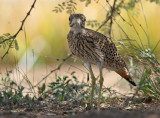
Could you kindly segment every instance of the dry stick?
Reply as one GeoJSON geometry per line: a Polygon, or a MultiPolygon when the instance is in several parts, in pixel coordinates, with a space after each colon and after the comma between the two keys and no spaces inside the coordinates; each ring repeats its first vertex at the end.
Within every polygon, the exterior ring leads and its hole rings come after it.
{"type": "Polygon", "coordinates": [[[152,53],[153,53],[159,44],[160,42],[160,40],[159,40],[154,48],[151,52],[152,53]]]}
{"type": "Polygon", "coordinates": [[[149,38],[145,30],[139,22],[132,16],[133,20],[139,25],[145,34],[148,40],[148,38],[149,38]]]}
{"type": "Polygon", "coordinates": [[[20,85],[24,79],[28,84],[31,91],[32,90],[33,91],[32,94],[33,92],[35,96],[36,94],[34,88],[32,84],[25,73],[25,72],[22,71],[24,70],[20,70],[20,68],[18,66],[15,68],[19,75],[20,76],[21,74],[24,78],[20,81],[20,85]]]}
{"type": "MultiPolygon", "coordinates": [[[[113,19],[114,21],[122,31],[126,36],[128,40],[129,38],[128,42],[129,40],[130,45],[134,47],[136,49],[138,49],[136,46],[131,43],[131,40],[127,34],[123,29],[116,21],[116,20],[113,19]]],[[[139,45],[137,42],[136,40],[137,45],[139,45]]]]}
{"type": "Polygon", "coordinates": [[[110,15],[102,24],[98,27],[96,31],[100,30],[109,20],[112,16],[110,15]]]}
{"type": "MultiPolygon", "coordinates": [[[[15,39],[19,33],[21,31],[22,31],[23,26],[26,20],[30,14],[35,5],[36,1],[37,0],[34,0],[33,4],[32,4],[30,9],[27,13],[24,19],[22,20],[21,25],[18,31],[13,35],[12,40],[7,50],[1,58],[3,60],[6,55],[8,54],[11,47],[15,39]]],[[[7,38],[9,39],[6,39],[0,42],[0,44],[7,41],[11,39],[12,38],[7,38]]]]}
{"type": "Polygon", "coordinates": [[[102,24],[98,27],[96,31],[99,31],[112,17],[111,14],[102,24]]]}
{"type": "MultiPolygon", "coordinates": [[[[128,22],[121,16],[119,12],[115,11],[115,12],[119,13],[118,14],[124,22],[126,22],[128,25],[133,26],[128,22]]],[[[128,39],[130,39],[128,36],[119,24],[114,20],[120,28],[124,33],[128,39]]],[[[106,0],[106,1],[109,5],[111,8],[112,10],[112,7],[108,1],[106,0]]],[[[141,48],[137,42],[136,42],[139,47],[141,48]]],[[[130,46],[131,44],[133,46],[130,42],[129,40],[130,46]]],[[[135,44],[134,47],[136,47],[135,44]]],[[[99,30],[101,27],[98,29],[99,30]]],[[[104,25],[103,23],[102,25],[104,25]]],[[[109,19],[108,18],[108,20],[109,20],[109,19]]],[[[112,20],[113,20],[113,19],[112,18],[112,20]]]]}
{"type": "MultiPolygon", "coordinates": [[[[35,74],[35,63],[33,66],[33,84],[34,86],[35,76],[34,78],[35,74]]],[[[34,57],[35,53],[34,55],[34,49],[32,49],[33,59],[33,63],[34,61],[34,57]]]]}
{"type": "Polygon", "coordinates": [[[132,27],[132,24],[131,24],[123,18],[119,12],[117,12],[117,13],[124,22],[125,22],[132,27]]]}
{"type": "MultiPolygon", "coordinates": [[[[120,14],[120,13],[115,10],[115,2],[117,1],[114,1],[114,5],[113,3],[114,9],[112,7],[108,1],[109,0],[106,0],[106,1],[110,7],[112,11],[113,10],[114,10],[114,12],[118,12],[117,13],[123,21],[127,23],[128,25],[133,26],[123,18],[120,14]]],[[[128,38],[130,41],[130,38],[128,36],[120,26],[119,26],[121,29],[125,34],[128,38]]],[[[103,22],[105,23],[101,25],[101,26],[105,24],[106,23],[108,22],[106,21],[107,22],[103,22]]],[[[112,23],[111,21],[110,26],[111,26],[113,22],[112,23]]],[[[110,32],[112,29],[113,28],[110,28],[110,32]]],[[[96,30],[98,30],[102,27],[98,27],[100,28],[96,30]]],[[[113,21],[112,16],[111,19],[113,21]]],[[[109,20],[111,18],[106,19],[109,20]]],[[[129,41],[130,45],[133,45],[130,43],[129,41]]],[[[118,22],[117,24],[119,25],[118,22]]],[[[135,45],[134,47],[136,47],[135,45]]],[[[113,33],[113,32],[112,31],[112,33],[113,33]]],[[[111,33],[110,34],[111,36],[111,33]]],[[[113,13],[113,12],[112,12],[112,13],[113,13]]]]}
{"type": "MultiPolygon", "coordinates": [[[[127,23],[128,25],[133,26],[123,18],[119,12],[115,10],[115,9],[114,7],[114,12],[118,12],[117,13],[123,21],[127,23]]],[[[111,8],[112,10],[112,7],[108,1],[106,0],[106,1],[111,8]]]]}
{"type": "MultiPolygon", "coordinates": [[[[24,79],[28,84],[30,88],[30,89],[32,92],[32,94],[33,92],[35,96],[36,94],[36,93],[34,88],[30,80],[28,79],[27,74],[28,73],[27,68],[28,70],[27,65],[28,65],[27,60],[28,56],[27,51],[26,52],[26,73],[24,79]]],[[[24,26],[24,33],[26,46],[26,50],[27,50],[27,36],[26,31],[24,26]]]]}
{"type": "MultiPolygon", "coordinates": [[[[99,31],[111,18],[112,20],[113,12],[116,10],[112,9],[111,9],[111,15],[98,27],[96,31],[99,31]]],[[[113,5],[115,6],[115,2],[118,0],[115,0],[113,5]]],[[[113,8],[114,8],[114,7],[113,6],[113,8]]]]}
{"type": "Polygon", "coordinates": [[[111,33],[113,22],[113,21],[111,16],[110,22],[109,35],[111,38],[111,33]]]}
{"type": "Polygon", "coordinates": [[[26,75],[28,73],[27,70],[28,69],[27,66],[28,65],[27,62],[28,55],[27,52],[27,37],[25,27],[24,25],[24,32],[25,40],[25,44],[26,48],[25,46],[26,50],[26,75]]]}
{"type": "MultiPolygon", "coordinates": [[[[46,58],[51,59],[58,61],[63,60],[63,59],[56,58],[52,57],[46,56],[46,58]]],[[[70,66],[69,69],[72,67],[77,69],[85,73],[87,73],[85,71],[75,66],[74,67],[71,63],[71,65],[68,66],[70,66]]]]}
{"type": "MultiPolygon", "coordinates": [[[[105,1],[109,4],[109,5],[111,9],[111,15],[112,16],[114,15],[116,2],[118,0],[114,0],[113,6],[111,6],[109,2],[108,1],[108,0],[105,1]]],[[[113,21],[112,17],[111,17],[110,20],[110,25],[109,34],[111,38],[111,33],[113,21]]]]}
{"type": "MultiPolygon", "coordinates": [[[[107,18],[109,19],[107,19],[102,23],[104,24],[102,24],[98,27],[96,31],[97,31],[103,27],[108,21],[108,20],[112,19],[113,22],[112,15],[111,15],[107,18]]],[[[127,23],[128,25],[133,26],[128,22],[120,15],[120,13],[115,10],[115,9],[114,7],[114,12],[118,12],[117,13],[123,21],[127,23]]],[[[112,11],[112,7],[108,1],[106,0],[106,1],[109,5],[111,8],[112,11]]],[[[114,3],[115,5],[115,0],[114,3]]]]}
{"type": "Polygon", "coordinates": [[[147,30],[148,36],[147,34],[148,38],[148,46],[150,49],[150,41],[149,28],[147,22],[146,16],[144,12],[143,6],[141,0],[140,1],[140,2],[143,14],[145,20],[146,28],[147,26],[147,30]]]}
{"type": "MultiPolygon", "coordinates": [[[[56,58],[47,56],[45,56],[46,58],[58,61],[63,60],[63,59],[56,58]]],[[[74,67],[71,63],[71,65],[69,65],[69,70],[72,66],[73,67],[81,71],[87,73],[85,71],[75,66],[74,67]]]]}
{"type": "Polygon", "coordinates": [[[58,66],[58,67],[50,71],[50,73],[49,73],[38,82],[34,87],[38,86],[40,83],[46,79],[48,78],[46,77],[48,77],[54,72],[58,70],[60,70],[61,67],[64,63],[65,62],[71,57],[72,57],[73,54],[71,54],[64,59],[62,61],[58,66]]]}
{"type": "Polygon", "coordinates": [[[139,46],[141,49],[145,49],[141,39],[138,32],[135,27],[128,12],[127,10],[127,13],[130,20],[135,31],[138,37],[143,48],[142,48],[139,46]]]}

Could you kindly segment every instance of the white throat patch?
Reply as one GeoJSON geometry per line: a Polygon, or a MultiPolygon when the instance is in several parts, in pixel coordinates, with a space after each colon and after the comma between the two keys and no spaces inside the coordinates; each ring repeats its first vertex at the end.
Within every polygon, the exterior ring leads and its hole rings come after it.
{"type": "Polygon", "coordinates": [[[83,28],[77,27],[71,27],[71,32],[72,30],[73,34],[82,33],[86,32],[85,31],[83,28]]]}

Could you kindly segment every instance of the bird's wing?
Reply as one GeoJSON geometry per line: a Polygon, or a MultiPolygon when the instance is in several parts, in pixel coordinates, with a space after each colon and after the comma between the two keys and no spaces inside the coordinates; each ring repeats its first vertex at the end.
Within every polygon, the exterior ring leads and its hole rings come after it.
{"type": "Polygon", "coordinates": [[[85,39],[90,40],[92,40],[96,48],[95,49],[95,53],[98,53],[100,55],[104,62],[104,65],[108,65],[107,66],[112,68],[112,70],[116,70],[122,68],[122,67],[126,67],[126,69],[128,69],[123,59],[119,53],[115,45],[112,41],[111,39],[100,33],[89,29],[88,28],[86,34],[87,38],[85,39]]]}
{"type": "Polygon", "coordinates": [[[119,53],[115,45],[110,38],[108,38],[104,35],[95,31],[88,29],[87,32],[86,36],[90,38],[86,38],[86,39],[91,40],[93,40],[93,42],[96,48],[95,49],[95,53],[99,54],[101,58],[102,60],[103,58],[104,64],[105,67],[115,71],[117,73],[124,78],[130,83],[135,86],[136,85],[132,79],[129,73],[128,67],[127,66],[124,60],[119,53]]]}

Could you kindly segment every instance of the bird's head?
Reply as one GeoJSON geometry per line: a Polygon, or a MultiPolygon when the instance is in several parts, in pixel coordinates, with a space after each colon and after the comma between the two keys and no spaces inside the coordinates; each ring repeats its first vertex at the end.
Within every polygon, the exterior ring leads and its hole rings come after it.
{"type": "Polygon", "coordinates": [[[85,26],[86,17],[82,14],[71,14],[69,18],[69,24],[71,28],[84,28],[85,26]]]}

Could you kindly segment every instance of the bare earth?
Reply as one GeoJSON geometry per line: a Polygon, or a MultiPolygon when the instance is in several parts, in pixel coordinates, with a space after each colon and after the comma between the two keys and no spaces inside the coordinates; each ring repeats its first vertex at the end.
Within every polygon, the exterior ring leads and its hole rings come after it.
{"type": "Polygon", "coordinates": [[[41,108],[30,109],[30,110],[25,109],[21,109],[21,111],[10,110],[2,111],[0,113],[0,118],[160,118],[160,103],[156,104],[150,104],[144,107],[142,106],[136,108],[138,109],[133,109],[127,110],[120,108],[116,107],[111,107],[103,109],[99,112],[95,110],[96,111],[85,111],[77,112],[77,114],[75,115],[71,115],[67,114],[67,110],[66,112],[62,110],[60,111],[55,111],[55,109],[46,109],[48,108],[43,109],[43,107],[41,108]],[[62,112],[63,111],[62,115],[60,112],[62,112]]]}

